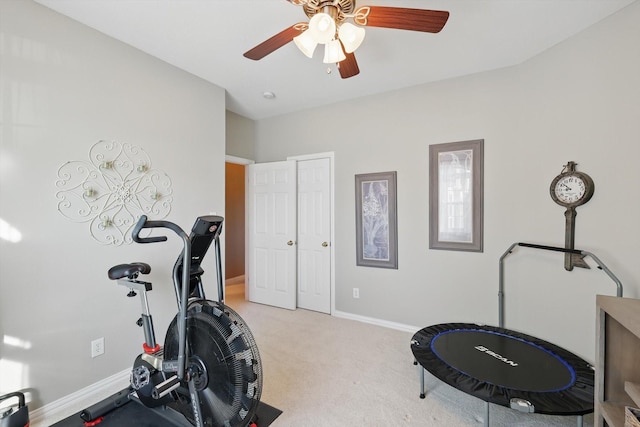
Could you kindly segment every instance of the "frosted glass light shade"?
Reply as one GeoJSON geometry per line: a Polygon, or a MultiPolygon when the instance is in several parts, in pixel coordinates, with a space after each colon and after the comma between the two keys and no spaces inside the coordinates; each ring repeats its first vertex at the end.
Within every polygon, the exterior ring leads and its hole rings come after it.
{"type": "Polygon", "coordinates": [[[325,44],[325,51],[323,63],[337,63],[344,60],[346,57],[343,51],[339,40],[333,40],[325,44]]]}
{"type": "Polygon", "coordinates": [[[308,29],[299,35],[293,38],[293,41],[303,54],[310,58],[312,58],[315,49],[318,43],[313,39],[308,29]]]}
{"type": "Polygon", "coordinates": [[[319,44],[324,44],[329,42],[335,38],[336,26],[335,22],[331,16],[325,13],[318,13],[312,17],[309,22],[309,31],[312,38],[319,44]]]}
{"type": "Polygon", "coordinates": [[[365,32],[364,28],[358,27],[350,23],[346,22],[341,25],[338,32],[340,41],[342,42],[344,49],[347,53],[352,53],[360,46],[363,41],[365,36],[365,32]]]}

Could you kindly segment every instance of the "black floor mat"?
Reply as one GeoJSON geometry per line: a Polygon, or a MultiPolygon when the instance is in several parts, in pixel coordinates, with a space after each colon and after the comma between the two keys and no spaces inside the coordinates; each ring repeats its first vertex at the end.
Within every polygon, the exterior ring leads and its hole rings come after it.
{"type": "MultiPolygon", "coordinates": [[[[139,403],[132,401],[106,414],[103,421],[95,426],[100,427],[172,427],[176,425],[167,419],[175,415],[175,413],[163,414],[163,410],[152,410],[139,403]]],[[[263,402],[259,402],[257,413],[258,418],[256,423],[258,427],[267,427],[283,412],[263,402]]],[[[51,426],[52,427],[85,427],[84,422],[80,417],[80,413],[77,413],[51,426]]],[[[184,420],[184,416],[178,415],[181,420],[184,420]]]]}

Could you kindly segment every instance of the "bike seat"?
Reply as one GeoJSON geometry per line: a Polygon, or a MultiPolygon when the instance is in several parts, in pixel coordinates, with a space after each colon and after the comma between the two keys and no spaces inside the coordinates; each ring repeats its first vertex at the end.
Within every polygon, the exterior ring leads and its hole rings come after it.
{"type": "Polygon", "coordinates": [[[149,265],[145,263],[139,262],[134,263],[116,265],[108,270],[108,275],[109,279],[114,280],[120,279],[126,277],[132,279],[136,278],[140,274],[146,274],[150,273],[151,269],[149,265]]]}

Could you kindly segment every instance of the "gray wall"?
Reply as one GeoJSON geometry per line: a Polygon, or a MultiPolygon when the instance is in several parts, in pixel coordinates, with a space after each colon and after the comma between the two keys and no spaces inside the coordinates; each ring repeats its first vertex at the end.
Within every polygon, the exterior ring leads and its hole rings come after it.
{"type": "Polygon", "coordinates": [[[250,160],[254,160],[254,146],[256,137],[255,132],[255,122],[247,118],[234,113],[230,111],[226,111],[226,154],[232,156],[250,160]]]}
{"type": "MultiPolygon", "coordinates": [[[[88,223],[74,223],[57,212],[56,185],[58,168],[70,160],[88,160],[88,149],[101,138],[138,145],[148,153],[155,167],[167,173],[172,180],[173,202],[169,219],[188,229],[196,217],[213,211],[224,215],[225,97],[224,90],[116,41],[28,0],[1,0],[0,11],[0,219],[21,233],[19,242],[0,239],[0,345],[0,392],[32,387],[32,410],[128,368],[141,347],[142,331],[134,325],[140,314],[139,299],[125,298],[126,290],[107,279],[107,270],[116,263],[146,261],[153,267],[150,279],[155,285],[150,297],[160,340],[175,308],[170,272],[182,245],[175,236],[163,244],[110,246],[100,244],[90,237],[88,223]],[[104,336],[106,353],[95,359],[90,358],[90,341],[104,336]]],[[[210,266],[204,270],[215,271],[212,257],[210,266]]],[[[211,288],[215,290],[215,279],[211,277],[211,288]]]]}
{"type": "MultiPolygon", "coordinates": [[[[335,195],[336,307],[339,311],[415,326],[454,321],[497,324],[498,259],[512,242],[521,241],[560,246],[564,245],[564,210],[549,198],[549,184],[570,159],[595,180],[596,192],[590,203],[577,209],[576,247],[597,254],[625,283],[627,296],[640,297],[639,248],[640,170],[635,163],[640,155],[640,25],[640,2],[636,3],[563,43],[518,66],[416,87],[260,121],[256,124],[256,162],[282,160],[288,156],[329,151],[335,151],[335,195]],[[484,138],[485,142],[484,253],[474,253],[428,250],[428,148],[431,144],[484,138]],[[399,270],[356,267],[355,231],[354,174],[397,170],[399,270]],[[360,299],[352,299],[352,287],[360,287],[360,299]],[[308,128],[322,116],[322,126],[308,128]]],[[[506,325],[550,340],[594,361],[595,293],[614,293],[613,282],[599,270],[565,272],[560,254],[519,249],[506,260],[506,325]]]]}

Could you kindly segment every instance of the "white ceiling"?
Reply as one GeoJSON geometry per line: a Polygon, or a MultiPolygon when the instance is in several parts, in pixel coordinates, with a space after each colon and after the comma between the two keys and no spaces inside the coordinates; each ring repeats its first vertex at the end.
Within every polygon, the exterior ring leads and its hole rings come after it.
{"type": "Polygon", "coordinates": [[[361,74],[342,80],[337,70],[322,63],[321,49],[309,60],[291,42],[258,62],[241,56],[244,52],[295,23],[307,20],[302,8],[283,0],[34,0],[39,3],[215,84],[226,90],[227,109],[251,119],[259,119],[415,85],[518,64],[568,38],[637,0],[358,0],[357,6],[376,5],[448,10],[451,18],[439,34],[368,27],[364,44],[355,52],[361,74]],[[270,100],[263,97],[265,91],[272,91],[277,96],[270,100]]]}

